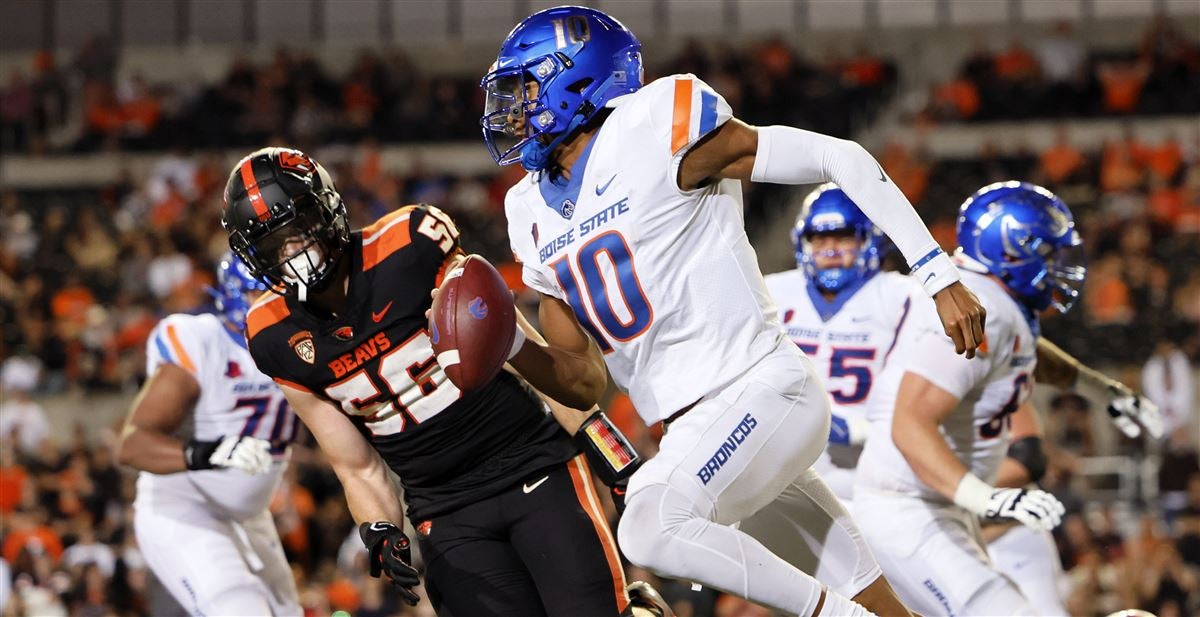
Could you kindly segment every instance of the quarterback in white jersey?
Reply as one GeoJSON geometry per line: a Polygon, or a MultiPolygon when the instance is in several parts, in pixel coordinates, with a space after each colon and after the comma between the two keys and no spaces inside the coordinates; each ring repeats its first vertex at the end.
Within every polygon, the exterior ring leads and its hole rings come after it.
{"type": "Polygon", "coordinates": [[[855,468],[867,430],[866,409],[874,385],[911,310],[910,295],[921,290],[913,279],[895,272],[880,272],[882,235],[856,205],[836,185],[824,184],[808,195],[792,232],[798,268],[765,276],[766,284],[778,307],[780,318],[787,336],[812,360],[830,396],[833,418],[829,444],[814,466],[838,497],[847,503],[852,499],[855,468]]]}
{"type": "Polygon", "coordinates": [[[841,504],[810,467],[824,447],[829,431],[828,401],[814,367],[783,334],[744,229],[740,183],[744,180],[794,184],[834,181],[868,210],[916,269],[957,349],[971,357],[983,335],[984,311],[908,203],[870,155],[854,143],[788,127],[751,127],[735,119],[726,101],[694,75],[675,75],[641,86],[640,43],[624,26],[603,12],[583,7],[558,7],[528,17],[507,36],[493,69],[483,80],[488,102],[481,123],[492,154],[501,163],[520,162],[531,173],[509,191],[506,201],[510,240],[527,284],[542,294],[539,312],[548,347],[527,342],[512,357],[544,356],[545,376],[527,375],[531,383],[557,400],[583,409],[595,403],[604,388],[604,363],[646,421],[670,424],[658,453],[632,476],[618,541],[631,561],[670,576],[696,581],[795,614],[864,614],[864,608],[898,615],[904,612],[841,504]],[[825,521],[797,520],[788,536],[759,541],[730,526],[772,506],[783,493],[800,493],[825,521]],[[828,541],[847,545],[844,567],[826,573],[829,589],[773,553],[772,547],[801,541],[817,552],[828,541]],[[509,148],[498,143],[506,137],[517,139],[509,148]]]}
{"type": "Polygon", "coordinates": [[[174,314],[162,319],[147,342],[147,382],[135,401],[120,439],[119,460],[139,470],[134,526],[140,548],[152,570],[184,610],[194,615],[300,615],[296,588],[268,507],[287,463],[288,444],[295,438],[298,422],[275,383],[257,369],[242,336],[249,295],[265,288],[248,275],[243,264],[229,253],[219,266],[216,302],[222,316],[174,314]]]}

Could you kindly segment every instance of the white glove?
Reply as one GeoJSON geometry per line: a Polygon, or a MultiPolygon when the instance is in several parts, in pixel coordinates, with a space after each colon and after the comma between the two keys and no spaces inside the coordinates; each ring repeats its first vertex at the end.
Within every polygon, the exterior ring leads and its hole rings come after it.
{"type": "Polygon", "coordinates": [[[1134,394],[1131,390],[1123,387],[1119,388],[1110,386],[1110,390],[1114,396],[1108,403],[1107,411],[1116,427],[1127,437],[1134,438],[1141,434],[1141,426],[1145,428],[1152,438],[1158,439],[1162,437],[1164,430],[1163,421],[1158,407],[1146,397],[1134,394]]]}
{"type": "Polygon", "coordinates": [[[271,467],[270,442],[262,439],[239,435],[228,435],[215,442],[190,441],[185,448],[185,462],[188,469],[197,470],[220,468],[238,469],[252,475],[266,473],[271,467]]]}
{"type": "Polygon", "coordinates": [[[1053,529],[1060,524],[1065,508],[1054,496],[1042,490],[1017,488],[998,488],[990,486],[972,474],[967,473],[960,482],[954,497],[955,503],[977,515],[989,518],[1006,518],[1013,519],[1031,528],[1044,531],[1053,529]]]}

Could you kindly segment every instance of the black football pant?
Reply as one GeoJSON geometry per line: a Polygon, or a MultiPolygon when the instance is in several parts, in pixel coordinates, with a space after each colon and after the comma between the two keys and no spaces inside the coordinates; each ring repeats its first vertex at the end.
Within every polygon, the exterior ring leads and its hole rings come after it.
{"type": "Polygon", "coordinates": [[[440,617],[518,616],[615,617],[625,608],[624,578],[615,544],[581,455],[561,465],[545,469],[489,498],[427,521],[417,521],[417,538],[426,564],[425,583],[433,606],[440,617]]]}

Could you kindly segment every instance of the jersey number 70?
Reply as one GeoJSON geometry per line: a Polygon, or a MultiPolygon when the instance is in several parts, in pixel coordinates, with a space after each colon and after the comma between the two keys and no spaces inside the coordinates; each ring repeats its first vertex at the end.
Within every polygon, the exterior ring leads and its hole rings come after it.
{"type": "Polygon", "coordinates": [[[611,341],[626,342],[644,333],[653,321],[653,310],[638,280],[631,251],[623,236],[614,229],[594,237],[580,248],[576,256],[577,265],[573,269],[568,255],[549,265],[554,269],[557,279],[581,325],[590,333],[605,354],[613,350],[611,341]],[[624,310],[619,314],[615,308],[614,299],[624,304],[624,310]],[[584,287],[579,286],[575,271],[579,273],[584,287]],[[587,308],[586,304],[591,304],[591,313],[587,308]],[[597,321],[602,329],[596,327],[597,321]]]}

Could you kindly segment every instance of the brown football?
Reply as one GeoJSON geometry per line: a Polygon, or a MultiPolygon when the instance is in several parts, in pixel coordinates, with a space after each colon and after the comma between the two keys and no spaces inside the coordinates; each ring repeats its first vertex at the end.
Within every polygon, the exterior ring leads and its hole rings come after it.
{"type": "Polygon", "coordinates": [[[513,342],[515,330],[515,311],[512,293],[497,270],[483,257],[473,254],[468,256],[459,268],[447,273],[432,306],[429,327],[431,342],[438,362],[452,383],[463,390],[475,389],[487,383],[497,375],[506,361],[513,342]]]}

